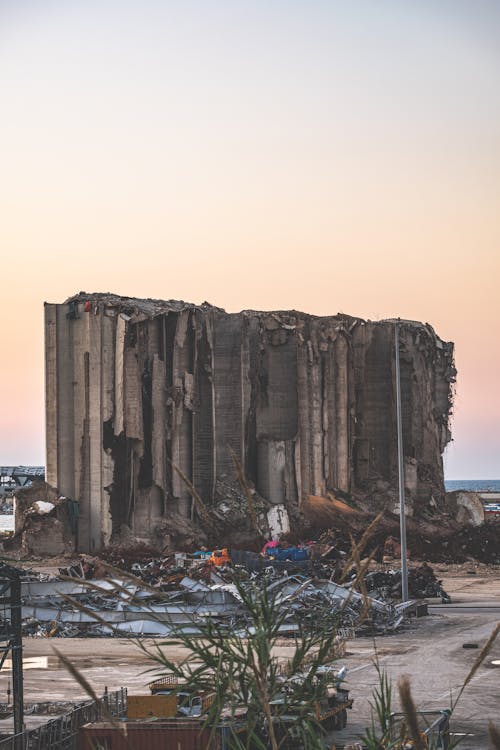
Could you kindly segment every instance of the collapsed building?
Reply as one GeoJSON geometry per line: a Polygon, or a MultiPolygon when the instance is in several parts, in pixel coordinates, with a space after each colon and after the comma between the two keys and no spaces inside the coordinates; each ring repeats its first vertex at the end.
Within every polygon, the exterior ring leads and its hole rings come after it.
{"type": "MultiPolygon", "coordinates": [[[[208,509],[234,520],[235,502],[243,519],[249,512],[244,493],[238,492],[234,456],[256,498],[268,508],[284,506],[292,519],[300,517],[301,504],[309,497],[334,495],[393,508],[398,491],[394,337],[396,320],[370,322],[342,314],[320,317],[293,311],[228,313],[207,303],[196,305],[178,301],[146,300],[83,292],[60,304],[45,304],[46,409],[46,481],[79,503],[79,549],[97,551],[127,529],[139,540],[155,542],[172,527],[172,520],[197,522],[192,486],[208,509]]],[[[454,378],[453,344],[442,341],[428,324],[399,320],[405,482],[409,513],[418,514],[444,497],[442,453],[450,438],[449,423],[454,378]]]]}

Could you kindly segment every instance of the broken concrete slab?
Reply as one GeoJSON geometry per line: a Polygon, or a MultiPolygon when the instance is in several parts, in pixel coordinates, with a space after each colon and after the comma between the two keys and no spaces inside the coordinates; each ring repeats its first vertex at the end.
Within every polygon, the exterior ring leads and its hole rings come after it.
{"type": "Polygon", "coordinates": [[[485,522],[485,514],[484,505],[478,493],[460,490],[446,493],[446,506],[450,513],[460,525],[479,526],[485,522]]]}

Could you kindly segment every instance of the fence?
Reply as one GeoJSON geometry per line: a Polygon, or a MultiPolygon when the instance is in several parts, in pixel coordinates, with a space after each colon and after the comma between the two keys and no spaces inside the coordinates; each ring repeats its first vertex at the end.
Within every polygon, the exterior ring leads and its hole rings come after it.
{"type": "Polygon", "coordinates": [[[87,702],[75,708],[71,711],[57,718],[50,720],[36,728],[0,739],[0,750],[53,750],[77,750],[79,728],[85,724],[109,718],[109,716],[120,717],[125,715],[127,706],[127,690],[122,688],[118,691],[111,693],[106,692],[101,700],[87,702]]]}

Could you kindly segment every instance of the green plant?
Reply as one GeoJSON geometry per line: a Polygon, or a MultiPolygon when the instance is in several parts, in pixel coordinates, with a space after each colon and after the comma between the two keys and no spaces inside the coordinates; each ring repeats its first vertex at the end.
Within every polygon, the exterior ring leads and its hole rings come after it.
{"type": "Polygon", "coordinates": [[[230,721],[232,747],[278,750],[294,738],[306,750],[323,748],[322,737],[323,731],[316,715],[316,706],[325,700],[328,682],[332,680],[332,675],[322,668],[336,658],[336,631],[334,621],[317,621],[313,628],[310,621],[300,628],[293,642],[293,652],[286,665],[277,658],[276,649],[287,614],[263,581],[258,584],[234,580],[235,590],[248,614],[239,627],[229,630],[209,617],[201,626],[199,634],[195,635],[180,631],[174,637],[152,646],[140,642],[140,647],[155,663],[157,676],[171,675],[192,691],[213,694],[213,700],[208,711],[207,726],[216,727],[225,716],[230,721]],[[188,649],[188,656],[179,662],[168,657],[168,649],[180,646],[188,649]]]}
{"type": "Polygon", "coordinates": [[[387,675],[381,668],[377,658],[375,663],[378,679],[378,686],[374,688],[373,695],[373,702],[370,703],[371,709],[371,724],[366,729],[361,739],[369,750],[388,750],[395,746],[391,741],[390,735],[391,731],[392,695],[392,685],[387,675]]]}

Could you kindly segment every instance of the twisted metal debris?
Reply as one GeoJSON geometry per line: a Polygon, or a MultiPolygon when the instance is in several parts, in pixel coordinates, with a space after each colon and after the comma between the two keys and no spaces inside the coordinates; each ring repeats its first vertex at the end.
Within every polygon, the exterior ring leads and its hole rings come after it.
{"type": "Polygon", "coordinates": [[[167,567],[157,576],[150,574],[157,562],[133,565],[133,573],[108,568],[111,577],[91,580],[62,577],[50,580],[24,580],[22,584],[22,613],[25,635],[69,637],[86,636],[170,636],[181,630],[196,633],[208,617],[222,626],[244,633],[248,620],[247,613],[233,581],[235,576],[249,590],[256,590],[264,578],[270,595],[274,597],[280,611],[287,613],[280,631],[284,636],[298,634],[303,627],[334,627],[349,635],[361,630],[380,634],[392,632],[403,626],[406,616],[414,610],[416,602],[397,604],[354,591],[351,582],[343,585],[327,579],[314,577],[301,572],[291,573],[269,567],[259,572],[249,572],[231,566],[215,570],[202,561],[194,564],[188,575],[179,567],[167,567]]]}

